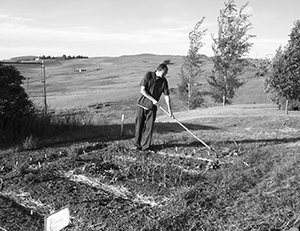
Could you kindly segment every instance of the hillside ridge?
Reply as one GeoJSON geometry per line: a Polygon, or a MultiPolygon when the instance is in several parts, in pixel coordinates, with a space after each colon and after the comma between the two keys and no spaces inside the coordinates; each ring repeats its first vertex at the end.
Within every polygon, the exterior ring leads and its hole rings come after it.
{"type": "MultiPolygon", "coordinates": [[[[57,60],[53,59],[45,60],[47,89],[47,100],[52,109],[62,109],[85,108],[93,104],[109,102],[117,102],[121,100],[123,104],[132,104],[132,99],[139,97],[139,84],[142,78],[147,71],[155,70],[158,64],[167,60],[171,61],[167,78],[171,89],[176,89],[181,80],[179,73],[184,61],[184,56],[176,55],[136,54],[138,55],[125,55],[117,57],[94,57],[83,59],[61,59],[57,60]]],[[[264,78],[255,76],[257,69],[257,64],[252,59],[251,63],[241,77],[246,82],[241,88],[237,90],[233,104],[254,104],[269,103],[263,88],[263,84],[264,78]]],[[[197,80],[200,86],[202,91],[209,91],[209,85],[206,80],[211,74],[213,63],[211,58],[203,55],[205,61],[202,67],[203,73],[197,80]]],[[[207,95],[204,107],[208,107],[216,105],[211,98],[207,95]]],[[[177,108],[181,108],[182,104],[176,96],[172,94],[173,101],[177,108]]],[[[25,78],[31,78],[31,76],[25,76],[25,78]]]]}

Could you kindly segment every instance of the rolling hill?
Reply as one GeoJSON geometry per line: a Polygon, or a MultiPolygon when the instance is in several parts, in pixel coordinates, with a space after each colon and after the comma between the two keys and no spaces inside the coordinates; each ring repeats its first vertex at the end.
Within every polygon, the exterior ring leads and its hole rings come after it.
{"type": "MultiPolygon", "coordinates": [[[[53,59],[45,60],[46,72],[47,100],[51,108],[56,109],[62,109],[85,108],[91,105],[99,104],[107,102],[122,102],[122,104],[127,105],[133,104],[139,95],[139,83],[144,74],[148,71],[155,70],[156,66],[166,60],[171,60],[172,65],[169,66],[169,72],[167,77],[169,82],[170,88],[176,88],[180,80],[179,72],[183,62],[183,56],[171,55],[137,54],[139,55],[126,55],[118,57],[95,57],[86,59],[54,60],[53,59]]],[[[246,82],[237,92],[237,98],[234,100],[234,104],[254,104],[269,103],[266,96],[263,91],[263,78],[254,76],[257,69],[256,64],[259,60],[249,60],[249,66],[241,78],[246,82]]],[[[198,81],[202,86],[202,90],[210,90],[205,77],[210,76],[213,65],[212,59],[203,55],[204,62],[203,69],[203,74],[198,81]]],[[[178,110],[183,107],[182,103],[173,95],[173,102],[178,110]]],[[[217,106],[210,97],[206,97],[205,107],[213,106],[217,106]]]]}

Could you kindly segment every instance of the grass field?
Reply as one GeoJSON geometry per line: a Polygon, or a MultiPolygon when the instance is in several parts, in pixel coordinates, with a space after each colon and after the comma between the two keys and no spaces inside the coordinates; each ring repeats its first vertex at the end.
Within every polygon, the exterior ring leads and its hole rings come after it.
{"type": "MultiPolygon", "coordinates": [[[[143,54],[139,55],[115,57],[104,57],[85,59],[63,60],[55,61],[51,60],[46,62],[47,92],[47,97],[50,108],[58,109],[84,108],[94,104],[102,104],[108,102],[119,102],[130,105],[135,102],[139,95],[139,83],[146,72],[154,70],[161,63],[165,60],[169,59],[174,64],[169,66],[168,81],[171,88],[176,88],[180,80],[179,72],[183,62],[183,56],[176,56],[143,54]],[[80,69],[85,71],[79,72],[80,69]]],[[[237,97],[233,103],[237,104],[269,103],[263,91],[263,78],[256,77],[252,78],[258,68],[250,65],[241,77],[245,82],[244,86],[237,91],[237,97]]],[[[203,67],[204,73],[198,81],[202,86],[203,91],[208,90],[208,84],[206,78],[211,72],[213,64],[210,58],[206,57],[203,67]]],[[[205,106],[215,106],[211,99],[207,97],[205,106]]],[[[175,98],[174,105],[179,105],[178,108],[183,108],[179,101],[175,98]]]]}
{"type": "Polygon", "coordinates": [[[48,99],[51,108],[83,108],[93,104],[129,100],[136,99],[139,95],[139,83],[146,72],[154,70],[162,62],[169,58],[174,64],[170,70],[170,79],[172,79],[172,86],[178,82],[177,74],[182,63],[182,57],[176,56],[136,55],[138,56],[126,56],[111,58],[96,58],[77,60],[63,60],[59,62],[51,62],[46,69],[47,73],[47,90],[49,94],[48,99]],[[85,71],[79,72],[78,69],[84,69],[85,71]]]}
{"type": "MultiPolygon", "coordinates": [[[[175,117],[198,137],[216,151],[209,150],[176,122],[159,110],[152,141],[157,153],[136,152],[131,149],[134,142],[134,116],[135,102],[138,95],[138,84],[144,72],[153,69],[166,58],[175,63],[170,67],[169,78],[171,87],[175,87],[179,80],[177,75],[182,57],[142,55],[137,56],[111,58],[107,57],[84,60],[74,60],[49,63],[47,68],[48,76],[49,101],[52,108],[68,110],[69,114],[56,117],[69,123],[75,120],[75,127],[62,126],[59,134],[46,140],[35,140],[31,137],[25,140],[21,146],[2,149],[0,155],[0,230],[34,231],[43,229],[44,217],[65,206],[70,209],[70,225],[63,230],[77,231],[114,230],[162,231],[167,230],[222,230],[226,231],[247,230],[288,230],[293,227],[298,230],[300,223],[300,205],[299,201],[300,183],[299,159],[300,147],[300,112],[292,111],[287,115],[275,106],[268,103],[262,90],[262,78],[252,78],[255,68],[249,68],[243,77],[247,82],[239,92],[234,105],[224,107],[207,101],[205,107],[194,110],[186,111],[178,99],[173,97],[175,117]],[[121,136],[121,114],[125,114],[125,122],[121,136]],[[87,69],[78,73],[77,69],[87,69]]],[[[209,64],[205,73],[209,73],[209,64]]]]}

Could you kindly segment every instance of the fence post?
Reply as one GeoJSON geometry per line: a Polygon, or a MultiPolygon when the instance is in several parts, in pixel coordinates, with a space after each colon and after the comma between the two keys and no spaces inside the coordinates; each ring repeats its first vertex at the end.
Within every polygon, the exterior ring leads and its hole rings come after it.
{"type": "Polygon", "coordinates": [[[121,129],[120,136],[122,136],[123,132],[124,118],[124,114],[122,114],[121,121],[121,129]]]}
{"type": "Polygon", "coordinates": [[[42,75],[43,81],[42,79],[43,86],[44,102],[44,109],[46,115],[47,113],[47,101],[46,86],[46,81],[45,66],[44,61],[42,61],[42,75]]]}

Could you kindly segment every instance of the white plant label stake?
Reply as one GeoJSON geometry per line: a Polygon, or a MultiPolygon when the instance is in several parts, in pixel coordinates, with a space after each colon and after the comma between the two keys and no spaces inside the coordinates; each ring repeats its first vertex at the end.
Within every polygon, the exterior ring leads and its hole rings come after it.
{"type": "Polygon", "coordinates": [[[69,207],[65,207],[53,213],[52,214],[45,217],[44,220],[44,231],[59,231],[69,225],[70,217],[69,207]]]}
{"type": "Polygon", "coordinates": [[[123,133],[124,119],[124,114],[122,114],[121,121],[121,130],[120,135],[121,137],[123,133]]]}

